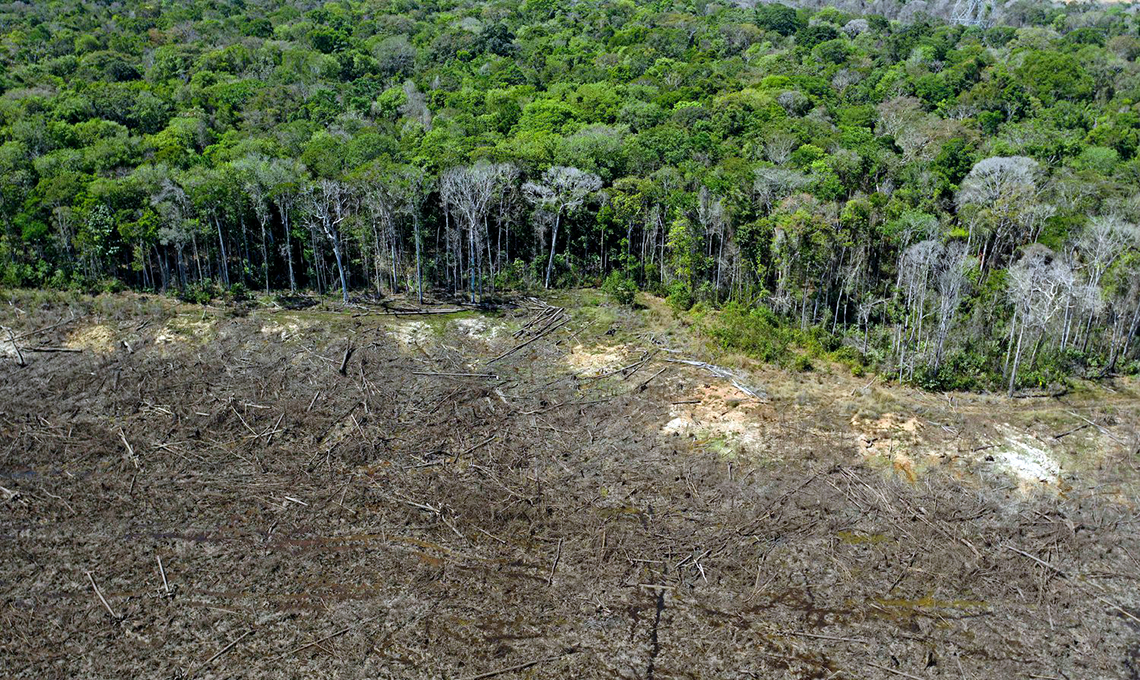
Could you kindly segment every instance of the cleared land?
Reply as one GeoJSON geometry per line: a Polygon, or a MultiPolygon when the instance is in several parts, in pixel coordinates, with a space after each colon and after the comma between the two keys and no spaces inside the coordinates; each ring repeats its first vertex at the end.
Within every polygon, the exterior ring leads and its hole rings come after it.
{"type": "Polygon", "coordinates": [[[593,678],[1140,678],[1140,570],[1136,499],[1139,392],[1132,381],[1040,400],[929,394],[831,371],[791,374],[715,355],[655,301],[635,313],[599,304],[589,292],[541,301],[523,298],[490,311],[401,315],[381,307],[190,307],[138,296],[88,298],[8,292],[1,314],[0,402],[0,677],[593,678]],[[723,370],[684,362],[713,361],[723,370]]]}

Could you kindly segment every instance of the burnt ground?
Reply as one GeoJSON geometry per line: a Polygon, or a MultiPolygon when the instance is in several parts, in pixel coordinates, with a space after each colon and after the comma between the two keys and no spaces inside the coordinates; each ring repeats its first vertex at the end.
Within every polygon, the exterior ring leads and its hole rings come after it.
{"type": "Polygon", "coordinates": [[[700,367],[668,361],[694,348],[653,309],[630,313],[579,300],[521,300],[489,314],[394,315],[379,309],[192,308],[138,295],[89,298],[8,291],[1,319],[0,404],[0,677],[11,678],[961,678],[1140,678],[1140,601],[1134,393],[1087,394],[1081,402],[1039,405],[1032,423],[993,415],[1001,400],[924,395],[867,384],[868,379],[768,374],[762,399],[752,399],[700,367]],[[999,426],[1069,446],[1060,473],[1037,484],[984,469],[999,426]],[[713,427],[739,408],[744,426],[713,427]],[[933,448],[949,463],[915,465],[933,448]],[[866,410],[888,400],[890,413],[866,410]]]}

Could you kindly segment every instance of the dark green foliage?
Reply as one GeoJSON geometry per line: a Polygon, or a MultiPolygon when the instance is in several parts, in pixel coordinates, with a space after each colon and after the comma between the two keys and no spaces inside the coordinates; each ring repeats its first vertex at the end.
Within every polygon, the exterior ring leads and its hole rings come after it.
{"type": "Polygon", "coordinates": [[[775,32],[785,36],[793,35],[801,28],[802,24],[797,13],[793,8],[777,3],[760,4],[756,10],[756,24],[761,27],[775,32]]]}
{"type": "Polygon", "coordinates": [[[602,286],[602,290],[615,302],[622,305],[632,305],[636,299],[637,289],[636,283],[626,275],[619,271],[613,271],[605,280],[602,286]]]}
{"type": "Polygon", "coordinates": [[[1133,16],[1086,6],[996,6],[991,28],[963,27],[899,6],[886,18],[762,3],[750,10],[713,3],[551,2],[315,3],[88,3],[50,0],[14,5],[0,20],[0,251],[0,285],[177,290],[186,300],[235,299],[294,287],[326,294],[419,292],[477,297],[544,284],[548,261],[554,286],[598,285],[622,305],[643,289],[700,318],[720,345],[802,370],[835,362],[858,372],[873,364],[897,378],[940,390],[1037,385],[1137,365],[1140,262],[1135,239],[1113,236],[1103,263],[1083,236],[1094,221],[1111,215],[1127,226],[1140,220],[1134,189],[1140,182],[1140,45],[1133,16]],[[1070,267],[1068,312],[1024,329],[1025,363],[1014,377],[1006,359],[1021,328],[1008,268],[1042,245],[1070,267]],[[555,214],[533,185],[559,165],[596,175],[601,188],[555,214]],[[459,189],[443,196],[445,174],[474,165],[500,173],[473,215],[464,215],[459,189]],[[988,196],[973,172],[987,164],[1024,169],[1020,181],[988,196]],[[946,281],[960,284],[947,314],[942,320],[946,281]],[[952,253],[967,274],[946,271],[952,253]]]}
{"type": "Polygon", "coordinates": [[[839,34],[835,28],[828,24],[817,24],[804,27],[798,30],[796,34],[796,41],[799,46],[809,49],[828,41],[832,41],[838,38],[839,34]]]}

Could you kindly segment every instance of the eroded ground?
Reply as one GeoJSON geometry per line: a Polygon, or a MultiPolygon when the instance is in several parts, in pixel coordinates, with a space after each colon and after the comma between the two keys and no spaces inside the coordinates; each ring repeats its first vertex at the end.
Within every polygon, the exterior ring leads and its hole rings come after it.
{"type": "Polygon", "coordinates": [[[491,313],[404,315],[373,308],[182,307],[140,296],[85,298],[6,293],[0,332],[0,677],[531,678],[1112,678],[1140,676],[1140,603],[1136,495],[1139,393],[1125,381],[1048,400],[927,394],[832,370],[793,375],[709,351],[655,303],[635,313],[597,304],[588,293],[543,302],[525,298],[491,313]]]}

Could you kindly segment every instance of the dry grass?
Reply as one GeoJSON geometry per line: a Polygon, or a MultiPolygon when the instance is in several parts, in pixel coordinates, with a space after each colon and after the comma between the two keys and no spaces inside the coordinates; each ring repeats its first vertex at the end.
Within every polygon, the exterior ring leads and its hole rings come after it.
{"type": "MultiPolygon", "coordinates": [[[[1140,623],[1134,476],[1120,450],[1104,448],[1102,469],[1066,478],[1064,488],[1028,489],[965,464],[934,464],[911,480],[868,459],[855,440],[865,424],[899,437],[916,418],[914,447],[968,448],[992,435],[983,417],[997,402],[945,403],[925,395],[824,375],[785,390],[777,372],[755,374],[772,395],[767,401],[739,400],[705,373],[658,356],[638,369],[585,381],[565,364],[573,346],[629,345],[634,359],[661,334],[642,325],[643,316],[571,311],[571,322],[535,339],[524,326],[545,311],[537,301],[507,310],[481,331],[441,319],[408,350],[398,339],[409,319],[310,310],[294,331],[291,312],[190,310],[119,300],[52,300],[5,311],[0,322],[20,333],[61,323],[34,340],[56,346],[96,325],[110,329],[114,350],[31,354],[26,368],[0,359],[0,516],[1,677],[466,678],[517,667],[496,677],[654,678],[1059,677],[1136,677],[1140,623]],[[662,435],[679,405],[701,421],[760,431],[764,446],[726,451],[698,437],[662,435]],[[208,339],[154,344],[179,314],[209,325],[208,339]],[[856,428],[854,414],[891,406],[856,428]],[[527,341],[527,346],[491,364],[489,359],[527,341]],[[521,333],[489,333],[498,323],[521,333]]],[[[1081,410],[1115,437],[1129,437],[1135,424],[1122,401],[1111,424],[1102,411],[1081,410]]]]}

